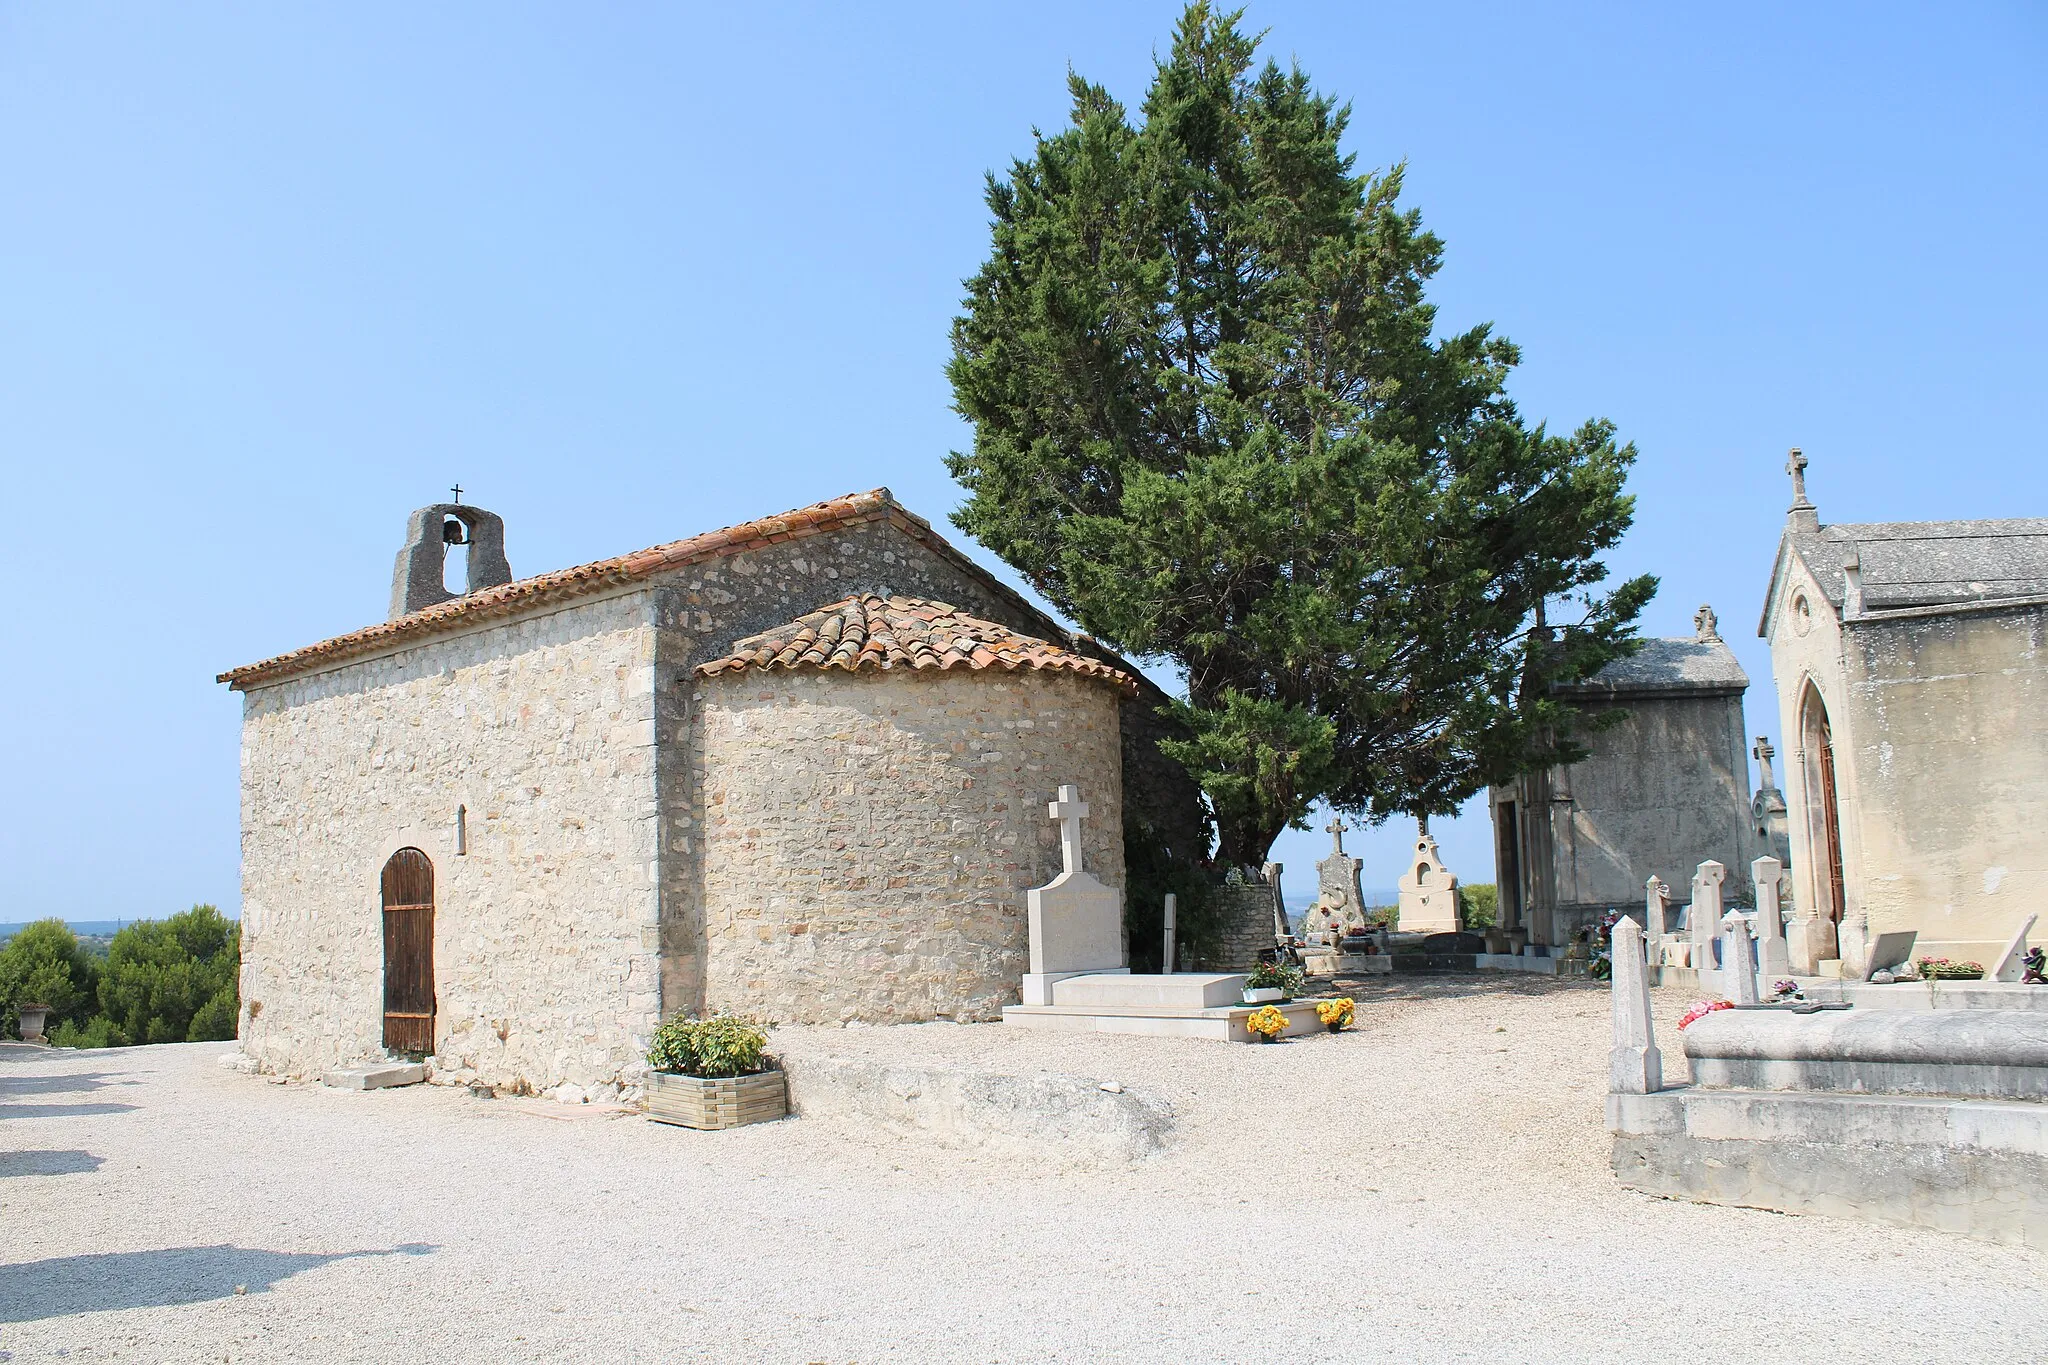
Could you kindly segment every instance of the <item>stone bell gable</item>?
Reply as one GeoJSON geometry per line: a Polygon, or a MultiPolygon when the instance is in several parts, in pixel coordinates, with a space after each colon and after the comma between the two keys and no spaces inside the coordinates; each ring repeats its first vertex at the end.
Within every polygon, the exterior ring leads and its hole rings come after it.
{"type": "MultiPolygon", "coordinates": [[[[729,773],[768,751],[748,749],[742,726],[782,726],[776,746],[796,741],[789,717],[885,695],[917,677],[916,704],[958,726],[959,753],[975,754],[974,724],[1021,737],[1004,754],[1054,742],[1049,708],[1091,732],[1092,763],[1105,739],[1134,801],[1122,816],[1197,845],[1202,819],[1195,785],[1155,749],[1160,691],[1085,637],[1072,636],[878,489],[582,566],[492,585],[221,675],[242,696],[243,1047],[274,1070],[312,1071],[377,1053],[388,1030],[381,869],[406,849],[426,858],[433,888],[430,1022],[439,1071],[494,1083],[609,1085],[635,1073],[646,1035],[662,1016],[706,1007],[722,982],[710,935],[727,906],[706,881],[713,822],[729,773]],[[824,673],[769,670],[750,682],[698,666],[732,658],[744,642],[863,594],[936,603],[1071,661],[1061,667],[857,670],[822,704],[824,673]]],[[[842,1017],[934,1017],[973,992],[889,994],[895,938],[876,940],[866,984],[833,997],[842,1017]]],[[[1061,781],[1087,781],[1113,806],[1108,776],[1062,775],[1060,750],[1032,759],[1026,805],[1043,802],[1061,781]]],[[[1058,853],[1035,826],[1016,851],[1027,886],[1058,853]]],[[[907,849],[903,825],[877,809],[873,837],[907,849]]],[[[907,780],[891,799],[905,822],[928,796],[907,780]]],[[[779,750],[795,762],[824,762],[810,745],[779,750]]],[[[1121,846],[1090,853],[1097,866],[1121,865],[1121,846]]],[[[914,879],[928,867],[886,873],[914,879]]]]}

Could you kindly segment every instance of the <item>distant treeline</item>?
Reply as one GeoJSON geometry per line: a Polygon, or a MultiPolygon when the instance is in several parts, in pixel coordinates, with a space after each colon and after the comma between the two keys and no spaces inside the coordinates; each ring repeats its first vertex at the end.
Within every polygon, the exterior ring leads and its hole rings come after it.
{"type": "Polygon", "coordinates": [[[238,984],[240,926],[209,905],[200,905],[166,920],[134,922],[113,935],[102,960],[59,918],[40,920],[19,929],[0,948],[0,1035],[18,1037],[20,1008],[31,1003],[49,1008],[45,1034],[58,1046],[101,1047],[149,1043],[234,1039],[239,1009],[238,984]]]}

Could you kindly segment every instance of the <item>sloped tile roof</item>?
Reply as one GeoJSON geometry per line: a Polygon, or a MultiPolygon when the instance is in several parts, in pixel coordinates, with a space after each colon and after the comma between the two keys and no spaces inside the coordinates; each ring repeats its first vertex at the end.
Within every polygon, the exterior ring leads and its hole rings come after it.
{"type": "Polygon", "coordinates": [[[1059,670],[1101,680],[1131,694],[1139,690],[1135,678],[1117,668],[1045,640],[1023,635],[996,623],[967,615],[949,604],[908,597],[861,594],[822,607],[780,627],[737,641],[732,654],[697,666],[696,674],[707,677],[747,670],[839,669],[849,672],[907,669],[917,671],[1017,669],[1059,670]]]}
{"type": "Polygon", "coordinates": [[[887,488],[877,488],[604,560],[523,579],[487,589],[220,674],[216,680],[239,690],[270,683],[353,657],[370,654],[484,620],[505,617],[631,583],[664,571],[864,523],[889,522],[990,585],[990,590],[1012,598],[1021,609],[1037,616],[1039,612],[940,537],[927,522],[900,506],[887,488]]]}
{"type": "Polygon", "coordinates": [[[1584,682],[1560,686],[1559,692],[1592,695],[1650,695],[1675,692],[1740,693],[1747,689],[1750,680],[1728,645],[1722,639],[1679,638],[1643,638],[1634,654],[1612,661],[1584,682]]]}

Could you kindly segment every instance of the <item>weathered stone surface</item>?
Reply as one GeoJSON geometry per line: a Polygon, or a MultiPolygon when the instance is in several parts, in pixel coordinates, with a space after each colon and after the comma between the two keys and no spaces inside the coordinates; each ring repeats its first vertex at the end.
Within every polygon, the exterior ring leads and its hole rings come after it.
{"type": "Polygon", "coordinates": [[[429,1077],[426,1065],[419,1063],[386,1063],[362,1067],[330,1069],[322,1075],[323,1084],[333,1088],[356,1090],[368,1090],[408,1086],[424,1082],[429,1077]]]}
{"type": "Polygon", "coordinates": [[[1833,1012],[1802,1016],[1779,1011],[1719,1011],[1695,1022],[1685,1031],[1684,1044],[1697,1087],[1751,1090],[1822,1090],[1854,1093],[1939,1094],[1992,1099],[2048,1100],[2048,1014],[2025,1011],[1978,1010],[1833,1012]]]}
{"type": "Polygon", "coordinates": [[[1680,1089],[1645,1095],[1611,1094],[1608,1099],[1613,1169],[1623,1186],[1666,1197],[1940,1229],[1991,1241],[2048,1248],[2048,1105],[1976,1100],[1680,1089]]]}
{"type": "Polygon", "coordinates": [[[1630,918],[1617,921],[1612,936],[1610,1091],[1620,1093],[1652,1093],[1663,1087],[1661,1053],[1655,1042],[1651,1012],[1643,931],[1630,918]]]}
{"type": "Polygon", "coordinates": [[[1398,882],[1399,896],[1398,926],[1402,931],[1423,933],[1456,932],[1460,927],[1457,892],[1458,880],[1443,864],[1434,837],[1423,831],[1417,838],[1407,868],[1398,882]]]}
{"type": "Polygon", "coordinates": [[[1214,958],[1197,964],[1205,970],[1248,971],[1259,962],[1261,953],[1273,949],[1286,921],[1280,882],[1282,864],[1267,863],[1258,877],[1241,874],[1239,880],[1226,882],[1214,890],[1221,922],[1220,945],[1214,958]]]}
{"type": "Polygon", "coordinates": [[[829,1056],[785,1058],[791,1110],[804,1117],[849,1119],[924,1138],[940,1145],[1085,1165],[1124,1163],[1159,1151],[1174,1122],[1170,1104],[1130,1088],[1108,1089],[1093,1079],[1050,1073],[1015,1075],[934,1065],[891,1064],[829,1056]]]}

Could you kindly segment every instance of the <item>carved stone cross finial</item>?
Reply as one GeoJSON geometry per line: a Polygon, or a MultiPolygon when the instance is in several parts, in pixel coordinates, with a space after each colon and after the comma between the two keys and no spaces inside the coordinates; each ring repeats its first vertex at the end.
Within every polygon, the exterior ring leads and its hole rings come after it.
{"type": "Polygon", "coordinates": [[[1334,818],[1331,823],[1325,826],[1325,830],[1333,835],[1333,857],[1342,856],[1344,852],[1342,841],[1342,834],[1346,826],[1340,815],[1334,818]]]}
{"type": "Polygon", "coordinates": [[[1775,787],[1772,760],[1776,752],[1766,736],[1758,736],[1752,752],[1760,764],[1760,785],[1767,789],[1775,787]]]}
{"type": "Polygon", "coordinates": [[[1804,475],[1809,462],[1799,447],[1790,448],[1788,460],[1785,468],[1792,480],[1794,496],[1793,508],[1806,508],[1812,506],[1807,496],[1804,475]]]}
{"type": "Polygon", "coordinates": [[[1058,790],[1057,799],[1048,805],[1048,817],[1060,823],[1063,872],[1074,873],[1082,870],[1081,828],[1080,823],[1089,813],[1088,804],[1080,799],[1078,787],[1074,785],[1062,785],[1058,790]]]}
{"type": "Polygon", "coordinates": [[[1718,618],[1709,604],[1702,604],[1694,618],[1697,639],[1702,642],[1717,641],[1721,638],[1718,634],[1718,618]]]}

